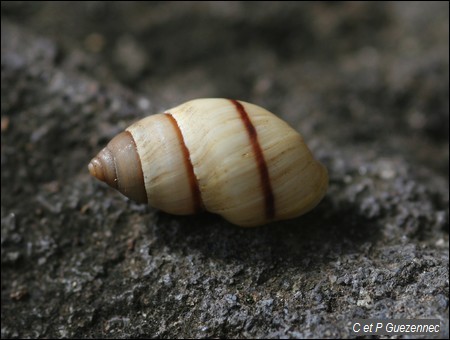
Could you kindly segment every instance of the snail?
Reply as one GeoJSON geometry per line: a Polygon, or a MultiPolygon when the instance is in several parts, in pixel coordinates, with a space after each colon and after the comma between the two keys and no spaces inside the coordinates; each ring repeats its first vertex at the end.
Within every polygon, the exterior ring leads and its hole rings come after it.
{"type": "Polygon", "coordinates": [[[212,98],[192,100],[160,114],[151,115],[135,123],[113,138],[88,165],[91,175],[113,187],[132,200],[148,204],[171,214],[184,215],[196,213],[204,210],[220,215],[231,223],[241,226],[256,226],[279,220],[290,219],[308,212],[318,204],[325,194],[328,186],[328,176],[326,168],[314,158],[299,133],[272,113],[256,105],[237,100],[212,98]]]}

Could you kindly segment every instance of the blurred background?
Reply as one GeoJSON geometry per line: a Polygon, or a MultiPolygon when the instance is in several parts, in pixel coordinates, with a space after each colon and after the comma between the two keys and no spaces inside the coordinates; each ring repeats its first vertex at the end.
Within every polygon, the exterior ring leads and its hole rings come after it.
{"type": "Polygon", "coordinates": [[[2,337],[144,336],[176,337],[349,337],[346,321],[353,317],[448,317],[449,39],[449,2],[172,2],[1,2],[2,47],[1,97],[2,337]],[[318,159],[330,169],[330,193],[311,215],[282,225],[251,231],[236,229],[216,217],[175,218],[132,203],[88,177],[87,163],[113,136],[138,119],[197,97],[228,97],[255,103],[277,114],[300,132],[318,159]]]}

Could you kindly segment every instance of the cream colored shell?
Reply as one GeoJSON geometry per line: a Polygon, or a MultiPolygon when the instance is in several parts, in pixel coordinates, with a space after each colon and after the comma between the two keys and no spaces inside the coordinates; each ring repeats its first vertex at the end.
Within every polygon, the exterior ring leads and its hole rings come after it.
{"type": "Polygon", "coordinates": [[[135,170],[141,166],[143,174],[137,174],[137,179],[128,180],[129,185],[139,191],[139,183],[144,183],[145,191],[143,195],[151,206],[173,214],[191,214],[203,209],[220,215],[232,223],[242,226],[257,226],[273,221],[293,218],[307,212],[316,206],[326,193],[328,178],[326,168],[314,158],[299,134],[286,123],[265,109],[246,102],[224,99],[196,99],[188,102],[160,114],[152,115],[137,122],[126,129],[127,141],[118,136],[90,163],[89,168],[93,175],[133,198],[140,195],[132,189],[128,190],[120,183],[123,177],[135,176],[125,170],[127,163],[135,170]],[[112,172],[111,180],[105,179],[107,170],[112,172]],[[138,156],[130,156],[131,150],[136,150],[138,156]],[[125,155],[116,157],[117,152],[125,155]]]}

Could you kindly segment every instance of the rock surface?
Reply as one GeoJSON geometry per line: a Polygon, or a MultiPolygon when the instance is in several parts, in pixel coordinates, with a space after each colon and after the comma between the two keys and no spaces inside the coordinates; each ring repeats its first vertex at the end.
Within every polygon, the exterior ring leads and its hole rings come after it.
{"type": "Polygon", "coordinates": [[[441,336],[448,339],[449,113],[449,3],[286,3],[214,2],[102,3],[3,2],[1,34],[1,279],[1,338],[103,337],[222,338],[323,338],[352,337],[348,323],[355,318],[439,318],[445,327],[441,336]],[[314,211],[297,219],[253,229],[237,228],[210,214],[178,218],[132,202],[88,176],[87,162],[116,134],[137,119],[196,97],[228,97],[254,102],[281,116],[301,132],[316,156],[329,168],[330,187],[326,198],[314,211]]]}

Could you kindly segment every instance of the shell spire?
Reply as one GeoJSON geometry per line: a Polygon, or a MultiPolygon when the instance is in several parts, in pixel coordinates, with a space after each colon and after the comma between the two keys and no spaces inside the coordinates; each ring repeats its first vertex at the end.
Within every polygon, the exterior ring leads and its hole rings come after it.
{"type": "Polygon", "coordinates": [[[91,175],[104,182],[110,186],[118,190],[126,196],[140,203],[146,203],[148,202],[144,184],[144,180],[140,158],[137,152],[135,142],[130,132],[124,131],[112,139],[104,149],[100,151],[98,155],[92,159],[88,166],[89,171],[91,175]]]}

